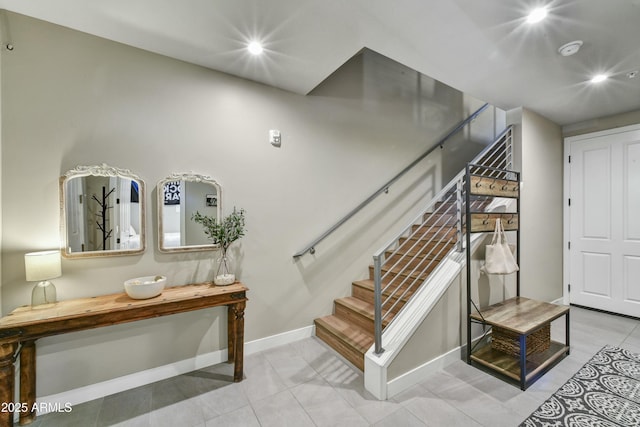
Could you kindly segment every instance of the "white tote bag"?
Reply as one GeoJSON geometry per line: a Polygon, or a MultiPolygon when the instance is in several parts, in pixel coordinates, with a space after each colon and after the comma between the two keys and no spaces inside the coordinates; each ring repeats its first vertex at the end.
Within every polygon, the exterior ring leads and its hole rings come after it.
{"type": "Polygon", "coordinates": [[[490,245],[486,245],[485,261],[484,271],[489,274],[510,274],[520,270],[513,255],[513,253],[507,241],[505,233],[499,218],[497,218],[494,232],[491,243],[490,245]]]}

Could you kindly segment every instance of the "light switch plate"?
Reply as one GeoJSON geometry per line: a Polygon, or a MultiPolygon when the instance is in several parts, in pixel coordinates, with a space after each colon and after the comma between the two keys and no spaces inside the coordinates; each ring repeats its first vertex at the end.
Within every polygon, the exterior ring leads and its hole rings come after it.
{"type": "Polygon", "coordinates": [[[276,147],[280,147],[281,145],[281,134],[279,130],[269,130],[269,141],[272,145],[276,147]]]}

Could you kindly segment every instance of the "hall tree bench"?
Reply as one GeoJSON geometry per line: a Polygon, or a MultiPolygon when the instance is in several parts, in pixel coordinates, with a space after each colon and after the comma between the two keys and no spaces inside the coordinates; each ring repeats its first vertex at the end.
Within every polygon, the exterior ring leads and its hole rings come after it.
{"type": "Polygon", "coordinates": [[[18,411],[20,425],[30,424],[36,418],[36,348],[35,341],[39,338],[179,313],[219,306],[227,306],[228,330],[228,361],[234,363],[234,383],[243,380],[244,316],[248,288],[237,282],[228,286],[216,286],[206,282],[165,288],[160,296],[143,300],[132,299],[124,293],[68,300],[46,305],[19,307],[0,320],[0,403],[3,407],[0,413],[0,426],[13,426],[14,409],[18,411]],[[14,402],[15,386],[14,361],[20,357],[20,385],[19,402],[14,402]]]}
{"type": "Polygon", "coordinates": [[[520,195],[520,173],[507,169],[500,169],[485,165],[468,163],[465,169],[464,194],[464,205],[471,207],[465,211],[466,222],[469,226],[466,235],[467,348],[466,353],[467,364],[478,365],[507,380],[517,382],[521,389],[525,390],[563,358],[570,354],[570,307],[521,297],[520,270],[515,271],[516,296],[482,308],[472,300],[472,276],[471,233],[487,233],[496,230],[496,221],[500,219],[505,231],[515,232],[515,248],[516,264],[520,265],[520,226],[521,222],[520,195]],[[496,212],[474,211],[472,201],[493,202],[495,198],[511,199],[516,209],[508,212],[496,212]],[[551,323],[560,317],[565,317],[565,343],[551,341],[551,323]],[[481,325],[484,332],[481,338],[474,343],[472,339],[472,324],[481,325]]]}
{"type": "Polygon", "coordinates": [[[521,297],[514,297],[471,314],[471,319],[492,327],[492,342],[485,345],[478,345],[470,356],[472,361],[480,364],[519,383],[521,389],[524,390],[538,379],[556,363],[570,353],[570,307],[543,302],[521,297]],[[565,321],[565,343],[560,343],[550,339],[551,322],[562,317],[565,321]],[[499,343],[504,343],[512,341],[512,348],[505,348],[505,344],[495,345],[499,343]]]}

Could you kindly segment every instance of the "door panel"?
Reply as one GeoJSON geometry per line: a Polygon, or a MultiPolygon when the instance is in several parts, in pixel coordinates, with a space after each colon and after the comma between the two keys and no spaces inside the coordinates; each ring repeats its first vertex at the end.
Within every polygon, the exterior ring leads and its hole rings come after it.
{"type": "Polygon", "coordinates": [[[630,256],[626,256],[624,259],[624,280],[625,300],[634,303],[640,303],[640,287],[638,283],[640,279],[640,257],[630,256]]]}
{"type": "Polygon", "coordinates": [[[607,254],[582,252],[583,278],[583,293],[606,297],[611,297],[611,257],[607,254]]]}
{"type": "Polygon", "coordinates": [[[607,202],[610,197],[611,181],[610,167],[611,159],[609,147],[595,149],[585,150],[582,153],[583,170],[581,175],[583,200],[584,205],[583,210],[584,215],[582,236],[587,238],[610,239],[610,203],[607,202]]]}
{"type": "Polygon", "coordinates": [[[569,253],[569,282],[571,286],[570,299],[572,303],[624,314],[640,317],[640,129],[627,132],[617,132],[610,135],[602,134],[574,138],[569,144],[571,159],[569,174],[569,187],[571,203],[569,214],[569,235],[571,246],[569,253]]]}
{"type": "Polygon", "coordinates": [[[632,142],[625,145],[624,164],[625,206],[624,207],[625,217],[624,240],[631,240],[640,241],[640,142],[632,142]]]}

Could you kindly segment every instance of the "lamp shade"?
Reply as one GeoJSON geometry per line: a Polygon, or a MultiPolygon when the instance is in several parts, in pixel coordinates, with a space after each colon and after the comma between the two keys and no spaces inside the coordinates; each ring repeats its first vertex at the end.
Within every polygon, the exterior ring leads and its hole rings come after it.
{"type": "Polygon", "coordinates": [[[34,252],[25,254],[25,263],[26,281],[43,281],[59,277],[61,276],[61,261],[60,252],[55,250],[50,251],[34,252]]]}

